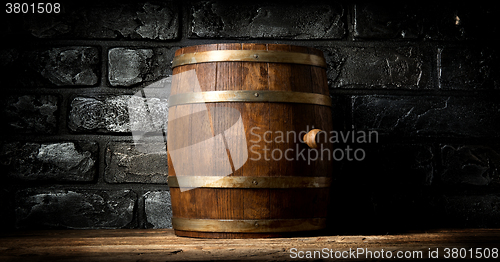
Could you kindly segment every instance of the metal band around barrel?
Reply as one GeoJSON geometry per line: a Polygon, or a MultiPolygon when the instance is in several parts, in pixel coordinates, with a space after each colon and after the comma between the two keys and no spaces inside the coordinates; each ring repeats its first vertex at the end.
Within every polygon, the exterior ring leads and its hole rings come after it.
{"type": "Polygon", "coordinates": [[[261,177],[239,176],[168,176],[168,183],[169,187],[174,188],[182,187],[183,188],[197,188],[201,187],[206,188],[325,188],[330,186],[331,182],[331,177],[261,177]]]}
{"type": "Polygon", "coordinates": [[[207,232],[239,233],[262,233],[285,232],[310,231],[324,229],[326,226],[326,218],[287,219],[236,219],[226,219],[222,220],[216,219],[202,219],[180,218],[172,217],[172,224],[175,230],[207,232]]]}
{"type": "Polygon", "coordinates": [[[212,62],[263,62],[286,63],[300,64],[316,66],[326,68],[326,63],[324,58],[318,55],[294,52],[275,51],[257,50],[215,50],[211,51],[198,52],[182,54],[173,58],[172,68],[179,66],[193,64],[212,62]]]}
{"type": "Polygon", "coordinates": [[[235,91],[218,91],[196,92],[171,95],[168,102],[169,103],[169,107],[186,104],[223,102],[267,102],[290,103],[315,104],[316,105],[331,106],[331,99],[329,96],[315,93],[284,91],[256,90],[237,90],[235,91]]]}

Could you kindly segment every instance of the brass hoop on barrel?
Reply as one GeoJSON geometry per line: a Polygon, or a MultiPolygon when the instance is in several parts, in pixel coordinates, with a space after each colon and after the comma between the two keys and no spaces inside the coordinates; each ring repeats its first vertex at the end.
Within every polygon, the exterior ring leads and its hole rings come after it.
{"type": "Polygon", "coordinates": [[[331,177],[262,177],[240,176],[168,176],[168,183],[169,187],[177,188],[181,186],[184,188],[196,188],[200,187],[209,188],[325,188],[330,186],[331,182],[331,177]]]}
{"type": "Polygon", "coordinates": [[[170,96],[168,103],[169,103],[169,107],[178,105],[200,103],[227,102],[270,102],[293,103],[312,104],[326,106],[331,106],[331,99],[329,96],[315,93],[284,91],[258,90],[238,90],[236,91],[217,91],[197,92],[177,94],[170,96]]]}
{"type": "Polygon", "coordinates": [[[216,219],[204,219],[182,218],[173,217],[172,220],[173,227],[177,230],[195,231],[202,232],[240,233],[265,233],[288,232],[309,231],[322,229],[326,227],[326,218],[287,219],[216,219]]]}
{"type": "Polygon", "coordinates": [[[184,54],[174,57],[172,65],[172,69],[178,66],[193,64],[212,62],[263,62],[286,63],[300,64],[316,66],[326,68],[326,63],[324,58],[318,55],[294,52],[293,52],[258,50],[215,50],[211,51],[208,51],[189,53],[184,54]]]}

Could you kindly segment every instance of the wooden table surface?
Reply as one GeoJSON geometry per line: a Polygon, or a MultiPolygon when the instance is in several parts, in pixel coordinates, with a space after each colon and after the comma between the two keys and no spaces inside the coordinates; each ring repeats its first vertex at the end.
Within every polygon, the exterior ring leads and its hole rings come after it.
{"type": "MultiPolygon", "coordinates": [[[[5,261],[192,261],[225,260],[286,261],[309,260],[308,255],[317,259],[336,260],[336,257],[346,261],[365,260],[368,251],[372,252],[371,258],[378,260],[392,256],[392,260],[397,260],[398,255],[420,256],[424,258],[437,255],[442,258],[448,256],[464,256],[469,257],[485,256],[496,257],[500,261],[498,250],[500,246],[500,229],[451,229],[389,235],[356,235],[261,239],[201,239],[176,237],[171,229],[147,229],[141,230],[130,229],[126,230],[60,230],[17,232],[0,234],[0,260],[5,261]]],[[[423,260],[419,257],[412,257],[416,260],[423,260]]]]}

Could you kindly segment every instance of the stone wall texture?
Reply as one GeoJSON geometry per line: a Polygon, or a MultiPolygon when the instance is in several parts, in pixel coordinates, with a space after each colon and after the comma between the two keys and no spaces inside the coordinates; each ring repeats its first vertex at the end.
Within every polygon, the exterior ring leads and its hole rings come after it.
{"type": "Polygon", "coordinates": [[[364,150],[363,159],[334,161],[333,183],[328,226],[332,233],[383,233],[404,230],[451,227],[498,227],[500,219],[500,73],[500,61],[496,38],[498,33],[497,10],[492,3],[441,2],[437,3],[353,3],[349,1],[268,1],[232,2],[216,0],[172,1],[136,1],[87,1],[62,4],[59,14],[10,14],[0,29],[4,41],[0,51],[0,83],[5,94],[0,97],[0,166],[2,170],[0,190],[0,230],[60,228],[90,229],[107,228],[168,228],[172,226],[172,209],[167,178],[168,172],[166,134],[168,122],[168,99],[172,73],[171,61],[177,48],[199,44],[232,42],[253,43],[283,43],[317,48],[324,53],[329,90],[333,102],[332,115],[337,132],[378,132],[376,142],[340,141],[336,146],[364,150]]]}

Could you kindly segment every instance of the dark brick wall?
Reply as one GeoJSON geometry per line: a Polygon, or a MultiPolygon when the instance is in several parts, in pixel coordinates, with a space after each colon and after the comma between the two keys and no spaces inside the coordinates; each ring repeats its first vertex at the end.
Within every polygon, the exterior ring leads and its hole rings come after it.
{"type": "MultiPolygon", "coordinates": [[[[147,1],[97,1],[63,4],[61,14],[2,14],[4,22],[0,30],[5,43],[0,51],[0,79],[4,93],[0,98],[1,128],[3,134],[0,144],[1,185],[0,190],[0,229],[5,230],[39,228],[171,228],[170,194],[166,181],[167,169],[165,145],[154,139],[134,143],[131,133],[137,125],[126,107],[131,104],[141,109],[144,103],[143,98],[134,95],[150,84],[173,74],[170,64],[176,48],[198,44],[233,42],[283,43],[315,47],[323,51],[328,63],[327,73],[330,92],[334,102],[333,115],[337,131],[378,131],[379,143],[346,145],[365,150],[366,158],[362,161],[337,161],[335,166],[329,226],[332,233],[393,232],[400,230],[442,227],[500,227],[500,103],[500,65],[496,36],[498,32],[497,9],[493,5],[450,2],[426,4],[376,4],[322,1],[301,1],[292,5],[282,1],[254,1],[237,3],[225,1],[147,1]]],[[[161,117],[167,113],[167,99],[149,101],[152,118],[147,127],[154,131],[167,126],[161,117]]]]}

